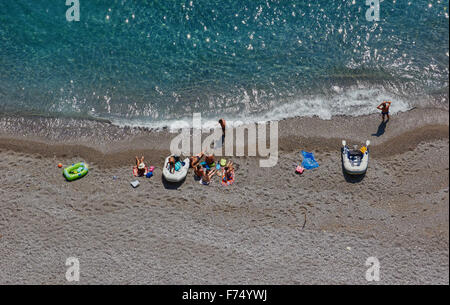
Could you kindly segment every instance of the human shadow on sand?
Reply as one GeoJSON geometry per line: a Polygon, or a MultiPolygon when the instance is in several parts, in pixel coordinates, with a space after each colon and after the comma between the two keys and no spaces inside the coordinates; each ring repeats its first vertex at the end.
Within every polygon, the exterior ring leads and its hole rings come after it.
{"type": "Polygon", "coordinates": [[[378,137],[382,136],[385,132],[386,127],[389,120],[381,122],[376,133],[375,133],[371,135],[374,136],[378,137]]]}
{"type": "Polygon", "coordinates": [[[176,190],[184,183],[186,178],[179,182],[173,183],[175,182],[168,182],[161,174],[161,180],[163,184],[163,186],[167,189],[172,190],[176,190]]]}

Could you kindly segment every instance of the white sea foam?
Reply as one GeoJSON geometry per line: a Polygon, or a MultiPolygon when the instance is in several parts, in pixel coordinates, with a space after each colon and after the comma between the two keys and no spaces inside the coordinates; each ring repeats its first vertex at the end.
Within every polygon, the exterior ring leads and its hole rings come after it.
{"type": "Polygon", "coordinates": [[[343,115],[356,116],[366,115],[379,112],[376,108],[382,101],[387,100],[392,101],[392,105],[390,109],[391,113],[403,112],[411,109],[409,103],[399,98],[378,89],[356,89],[344,91],[343,89],[335,86],[333,91],[338,91],[338,94],[327,98],[322,97],[306,98],[300,98],[295,100],[291,103],[287,103],[268,112],[262,116],[262,120],[277,120],[294,117],[308,117],[317,116],[322,119],[328,120],[335,116],[343,115]]]}
{"type": "MultiPolygon", "coordinates": [[[[410,110],[412,107],[410,103],[400,98],[381,89],[354,88],[350,89],[344,89],[334,85],[330,90],[335,93],[330,96],[300,97],[289,102],[276,106],[271,110],[261,114],[245,114],[234,116],[230,116],[224,115],[224,119],[236,125],[249,123],[273,121],[296,117],[312,117],[316,116],[325,120],[330,120],[334,116],[346,115],[351,116],[356,116],[367,115],[379,112],[376,107],[384,100],[392,101],[392,105],[389,111],[393,114],[410,110]]],[[[186,117],[179,120],[157,121],[150,121],[143,119],[130,120],[115,118],[111,119],[113,123],[122,127],[126,126],[135,127],[143,127],[157,129],[167,128],[172,131],[193,126],[192,117],[193,114],[188,114],[186,117]]],[[[202,114],[202,129],[210,129],[218,127],[217,118],[212,119],[206,114],[202,114]]]]}

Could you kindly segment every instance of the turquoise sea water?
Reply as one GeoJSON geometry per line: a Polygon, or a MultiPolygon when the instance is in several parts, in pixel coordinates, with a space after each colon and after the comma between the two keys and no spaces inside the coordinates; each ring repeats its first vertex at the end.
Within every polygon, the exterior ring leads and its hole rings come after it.
{"type": "Polygon", "coordinates": [[[325,118],[340,114],[357,115],[371,113],[381,99],[392,99],[395,112],[432,100],[440,102],[448,89],[449,57],[449,36],[448,1],[441,0],[395,1],[385,0],[380,3],[380,22],[367,22],[365,0],[270,1],[192,0],[80,0],[80,22],[67,22],[65,0],[0,0],[0,112],[6,112],[107,118],[119,123],[160,126],[170,121],[189,117],[196,111],[208,118],[225,117],[245,120],[267,118],[276,119],[297,115],[318,115],[325,118]]]}

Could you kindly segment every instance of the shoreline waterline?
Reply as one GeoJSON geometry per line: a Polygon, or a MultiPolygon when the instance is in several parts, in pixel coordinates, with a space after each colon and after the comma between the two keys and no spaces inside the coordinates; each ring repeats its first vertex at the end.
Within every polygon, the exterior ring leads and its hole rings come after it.
{"type": "MultiPolygon", "coordinates": [[[[111,123],[91,120],[83,120],[52,118],[32,117],[14,117],[0,115],[0,149],[28,153],[36,153],[45,157],[82,156],[87,160],[91,159],[108,167],[117,166],[132,159],[135,155],[144,154],[151,156],[156,162],[160,162],[170,151],[170,143],[179,133],[166,129],[158,131],[146,128],[119,127],[111,123]]],[[[292,118],[279,121],[278,126],[278,145],[281,152],[301,151],[301,149],[334,151],[340,147],[340,142],[343,138],[352,143],[364,143],[367,139],[371,140],[373,148],[373,156],[377,156],[377,146],[379,151],[403,152],[423,141],[434,139],[448,138],[448,128],[449,122],[448,111],[439,109],[414,109],[409,111],[392,115],[390,121],[380,135],[381,118],[378,114],[356,117],[339,116],[329,120],[322,120],[318,118],[292,118]],[[393,148],[383,148],[385,142],[390,142],[393,148]]],[[[202,133],[203,138],[210,134],[202,133]]]]}

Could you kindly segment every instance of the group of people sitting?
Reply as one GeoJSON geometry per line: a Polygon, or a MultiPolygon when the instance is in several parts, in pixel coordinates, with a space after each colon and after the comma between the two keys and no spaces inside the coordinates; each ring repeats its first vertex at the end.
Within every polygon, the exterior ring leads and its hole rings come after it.
{"type": "MultiPolygon", "coordinates": [[[[215,157],[212,153],[207,155],[202,152],[197,155],[189,158],[189,167],[194,169],[194,173],[197,178],[200,179],[200,183],[204,185],[210,185],[212,177],[216,174],[222,178],[222,185],[231,185],[234,181],[234,173],[235,169],[232,161],[227,162],[223,159],[218,162],[217,163],[215,157]]],[[[174,173],[186,165],[179,157],[174,156],[170,156],[168,162],[167,166],[170,173],[174,173]]]]}
{"type": "Polygon", "coordinates": [[[230,185],[234,180],[234,169],[233,162],[229,161],[222,167],[221,164],[217,164],[214,155],[210,154],[205,156],[204,152],[190,158],[190,165],[194,170],[195,176],[199,178],[201,184],[208,185],[211,183],[211,178],[216,174],[222,178],[222,184],[230,185]],[[205,157],[205,161],[201,162],[203,157],[205,157]]]}
{"type": "MultiPolygon", "coordinates": [[[[234,167],[233,162],[222,159],[217,163],[213,154],[204,155],[206,154],[202,152],[197,155],[189,158],[189,167],[194,169],[195,176],[199,178],[201,184],[209,185],[213,176],[216,174],[222,178],[222,185],[231,185],[234,181],[234,167]]],[[[167,163],[167,168],[172,175],[187,165],[181,160],[179,156],[170,156],[167,163]]],[[[136,165],[134,168],[135,176],[141,176],[145,175],[147,168],[144,162],[144,156],[140,158],[136,157],[136,165]]],[[[225,139],[226,123],[224,119],[220,119],[219,122],[223,132],[222,141],[225,139]]]]}

